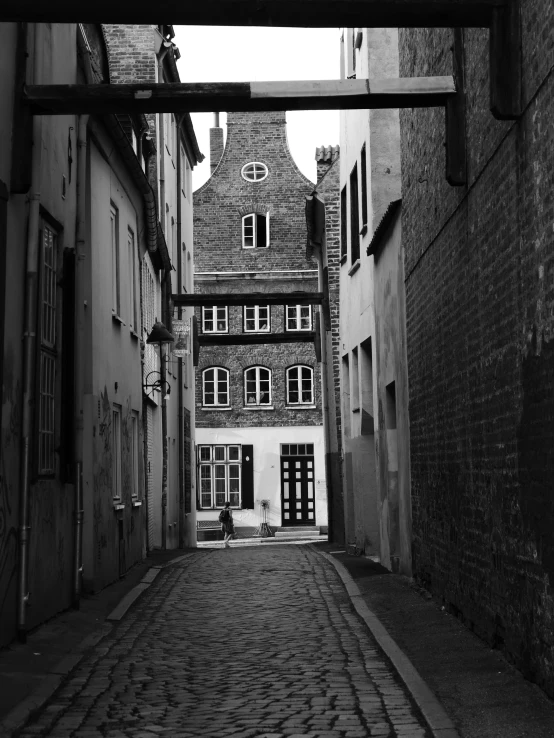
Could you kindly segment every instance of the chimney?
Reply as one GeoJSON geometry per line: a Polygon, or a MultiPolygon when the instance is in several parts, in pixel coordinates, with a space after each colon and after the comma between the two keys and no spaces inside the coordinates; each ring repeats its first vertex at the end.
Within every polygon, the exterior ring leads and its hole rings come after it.
{"type": "Polygon", "coordinates": [[[317,167],[317,185],[340,154],[340,147],[338,146],[330,146],[326,147],[324,146],[316,148],[315,156],[317,167]]]}
{"type": "Polygon", "coordinates": [[[220,160],[224,150],[223,135],[223,130],[219,124],[219,113],[214,113],[214,126],[210,130],[210,172],[212,175],[220,160]]]}

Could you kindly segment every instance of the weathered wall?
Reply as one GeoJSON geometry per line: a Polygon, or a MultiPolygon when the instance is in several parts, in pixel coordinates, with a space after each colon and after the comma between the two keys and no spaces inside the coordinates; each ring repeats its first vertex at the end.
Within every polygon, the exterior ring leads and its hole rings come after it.
{"type": "Polygon", "coordinates": [[[397,211],[392,222],[385,232],[375,254],[374,282],[375,286],[375,358],[377,379],[376,412],[377,471],[380,482],[380,526],[381,562],[390,569],[411,574],[411,509],[408,400],[403,255],[401,235],[400,213],[397,211]]]}
{"type": "MultiPolygon", "coordinates": [[[[112,144],[98,125],[92,125],[90,147],[90,208],[88,226],[87,312],[88,316],[86,347],[88,369],[85,391],[89,397],[85,425],[92,431],[85,446],[84,471],[88,493],[85,502],[85,523],[87,547],[83,550],[84,569],[83,576],[86,587],[96,590],[115,580],[142,557],[143,506],[133,505],[133,492],[142,500],[144,465],[142,451],[142,383],[140,339],[138,333],[131,328],[130,255],[126,245],[129,227],[135,235],[136,251],[133,267],[137,286],[139,282],[139,254],[144,254],[142,208],[142,199],[117,154],[113,152],[108,163],[103,154],[112,144]],[[119,316],[113,315],[111,238],[110,231],[110,202],[117,206],[120,249],[121,307],[119,316]],[[113,414],[114,404],[121,408],[121,498],[115,507],[113,479],[113,414]],[[139,432],[138,489],[133,488],[131,429],[131,414],[136,413],[139,432]]],[[[137,312],[141,309],[136,294],[137,312]]]]}
{"type": "MultiPolygon", "coordinates": [[[[517,666],[554,696],[554,642],[552,629],[554,561],[553,455],[554,299],[552,236],[554,180],[553,7],[547,0],[523,0],[522,4],[523,114],[517,122],[497,122],[489,114],[488,33],[474,30],[464,32],[467,105],[468,187],[450,188],[444,180],[444,127],[442,111],[404,111],[402,115],[403,235],[405,249],[412,467],[414,573],[490,643],[502,647],[517,666]]],[[[449,31],[401,31],[401,76],[449,74],[452,37],[449,31]]]]}

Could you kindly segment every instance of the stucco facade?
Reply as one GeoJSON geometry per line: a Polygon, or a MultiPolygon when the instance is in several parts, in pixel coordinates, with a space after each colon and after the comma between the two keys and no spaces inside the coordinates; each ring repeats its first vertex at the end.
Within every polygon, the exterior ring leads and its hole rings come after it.
{"type": "MultiPolygon", "coordinates": [[[[345,534],[348,548],[380,560],[387,568],[411,574],[411,510],[409,476],[409,431],[407,417],[407,390],[405,353],[402,254],[399,215],[393,226],[384,227],[383,219],[390,205],[400,197],[399,119],[397,110],[341,111],[341,241],[340,318],[342,426],[344,465],[345,534]]],[[[396,29],[344,29],[342,44],[342,73],[345,78],[398,77],[398,41],[396,29]]]]}

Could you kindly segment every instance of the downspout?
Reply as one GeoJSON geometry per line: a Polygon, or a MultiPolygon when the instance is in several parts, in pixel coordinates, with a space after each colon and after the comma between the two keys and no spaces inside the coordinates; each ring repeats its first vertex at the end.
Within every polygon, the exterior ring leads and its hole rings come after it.
{"type": "MultiPolygon", "coordinates": [[[[36,115],[33,119],[33,141],[31,183],[26,251],[25,302],[25,320],[23,338],[23,362],[22,373],[23,379],[20,471],[19,538],[20,550],[18,576],[17,631],[20,642],[26,643],[26,610],[29,603],[28,580],[28,571],[30,520],[31,441],[33,409],[35,399],[34,384],[37,321],[39,242],[39,220],[42,137],[42,116],[36,115]]],[[[42,24],[35,23],[33,29],[34,38],[33,59],[33,84],[40,84],[42,40],[41,35],[42,24]]]]}
{"type": "MultiPolygon", "coordinates": [[[[168,455],[167,432],[167,406],[165,394],[162,389],[161,415],[162,427],[162,462],[161,529],[161,545],[163,551],[167,549],[167,507],[168,485],[168,455]]],[[[162,228],[164,235],[166,230],[165,189],[165,146],[163,113],[159,113],[158,118],[160,149],[160,210],[163,214],[161,221],[162,228]]],[[[159,83],[163,83],[163,61],[172,44],[165,41],[159,52],[157,74],[159,83]]],[[[168,307],[168,297],[165,285],[168,273],[164,266],[164,275],[162,283],[162,295],[163,307],[168,307]]],[[[165,387],[166,378],[164,350],[161,346],[160,350],[162,387],[165,387]]]]}
{"type": "Polygon", "coordinates": [[[75,461],[74,498],[75,519],[73,597],[73,607],[78,608],[80,601],[82,574],[82,547],[84,511],[83,506],[83,443],[84,421],[83,401],[84,387],[84,337],[85,333],[84,298],[84,280],[86,233],[86,183],[87,161],[87,137],[88,115],[80,115],[78,125],[77,198],[75,280],[75,304],[76,316],[74,357],[75,407],[74,452],[75,461]]]}
{"type": "MultiPolygon", "coordinates": [[[[179,548],[185,548],[185,510],[184,487],[185,481],[184,458],[184,427],[183,406],[184,402],[183,389],[183,361],[179,357],[178,362],[178,472],[179,498],[179,548]]],[[[177,162],[177,251],[178,255],[177,266],[177,293],[181,295],[183,290],[182,277],[182,180],[183,176],[180,151],[181,144],[180,139],[181,128],[184,116],[181,116],[178,121],[177,130],[178,152],[176,152],[177,162]]],[[[182,308],[179,304],[178,311],[178,319],[182,320],[182,308]]]]}

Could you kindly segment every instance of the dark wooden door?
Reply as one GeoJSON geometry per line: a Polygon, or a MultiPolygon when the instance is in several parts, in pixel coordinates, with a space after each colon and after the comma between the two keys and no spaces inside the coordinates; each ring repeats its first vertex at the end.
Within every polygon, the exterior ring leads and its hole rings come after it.
{"type": "Polygon", "coordinates": [[[301,525],[315,525],[315,495],[314,456],[281,456],[281,490],[282,512],[282,523],[283,527],[301,525]]]}

